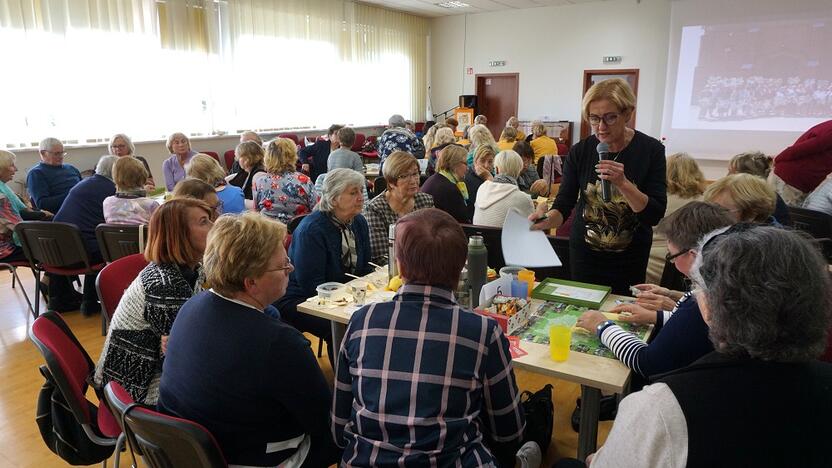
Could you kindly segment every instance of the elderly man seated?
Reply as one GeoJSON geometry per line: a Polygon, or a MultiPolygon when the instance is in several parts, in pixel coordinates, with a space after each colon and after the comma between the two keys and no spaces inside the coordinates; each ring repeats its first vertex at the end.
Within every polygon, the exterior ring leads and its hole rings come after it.
{"type": "Polygon", "coordinates": [[[591,461],[591,467],[700,466],[829,466],[829,422],[832,417],[832,402],[828,396],[832,387],[832,365],[815,360],[825,348],[832,306],[826,261],[814,245],[799,233],[771,226],[741,224],[709,234],[697,247],[698,253],[692,271],[695,294],[715,350],[686,367],[663,375],[657,382],[625,398],[606,442],[591,461]]]}
{"type": "Polygon", "coordinates": [[[405,127],[406,121],[401,115],[396,114],[390,117],[389,121],[389,128],[383,132],[378,141],[378,153],[380,165],[383,166],[384,160],[395,151],[403,151],[411,154],[418,159],[424,158],[425,154],[425,148],[421,139],[405,127]]]}
{"type": "Polygon", "coordinates": [[[302,165],[302,171],[308,174],[313,181],[317,180],[319,175],[327,172],[328,160],[330,153],[340,147],[340,142],[338,138],[338,131],[344,127],[343,125],[333,124],[328,128],[327,135],[327,139],[321,139],[312,144],[301,149],[297,155],[302,165]]]}
{"type": "Polygon", "coordinates": [[[35,208],[55,213],[59,210],[70,189],[82,179],[79,170],[72,165],[64,164],[65,151],[62,142],[55,138],[46,138],[40,142],[39,150],[41,161],[30,169],[27,176],[27,189],[35,208]]]}
{"type": "MultiPolygon", "coordinates": [[[[55,214],[54,221],[75,224],[79,229],[91,263],[99,263],[103,261],[95,233],[96,225],[105,222],[103,203],[106,198],[115,195],[116,190],[112,174],[113,165],[119,157],[108,155],[101,157],[96,167],[96,174],[80,182],[70,190],[59,211],[55,214]]],[[[74,292],[66,276],[50,275],[49,309],[54,310],[74,310],[78,304],[71,300],[74,292]]],[[[98,312],[100,308],[95,289],[96,274],[85,275],[83,301],[80,305],[81,311],[86,315],[98,312]]]]}

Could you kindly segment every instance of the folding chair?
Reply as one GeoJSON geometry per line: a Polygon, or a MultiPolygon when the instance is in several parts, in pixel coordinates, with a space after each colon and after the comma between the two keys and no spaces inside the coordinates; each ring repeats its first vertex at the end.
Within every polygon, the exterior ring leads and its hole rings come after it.
{"type": "Polygon", "coordinates": [[[105,224],[101,223],[96,228],[96,236],[103,259],[106,263],[110,263],[120,258],[138,253],[142,253],[144,249],[144,245],[147,238],[148,225],[137,225],[105,224]]]}
{"type": "Polygon", "coordinates": [[[96,279],[96,290],[101,304],[102,312],[101,316],[102,322],[102,335],[106,335],[108,326],[124,292],[131,283],[148,264],[143,254],[133,254],[119,259],[105,266],[99,273],[96,279]]]}

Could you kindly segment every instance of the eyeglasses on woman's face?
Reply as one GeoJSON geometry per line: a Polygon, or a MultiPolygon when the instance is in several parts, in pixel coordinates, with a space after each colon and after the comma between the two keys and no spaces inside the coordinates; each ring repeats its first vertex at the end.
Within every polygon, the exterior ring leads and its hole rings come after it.
{"type": "Polygon", "coordinates": [[[621,113],[613,112],[598,116],[600,115],[590,114],[588,118],[591,125],[598,126],[602,121],[608,126],[615,125],[618,121],[619,117],[621,117],[621,113]]]}
{"type": "Polygon", "coordinates": [[[679,257],[691,251],[691,249],[685,249],[671,255],[669,251],[665,256],[665,260],[670,263],[675,263],[675,260],[679,257]]]}

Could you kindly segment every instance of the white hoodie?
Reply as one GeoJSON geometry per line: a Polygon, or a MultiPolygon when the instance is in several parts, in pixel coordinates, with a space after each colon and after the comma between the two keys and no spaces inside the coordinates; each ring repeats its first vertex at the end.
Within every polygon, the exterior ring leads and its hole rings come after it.
{"type": "Polygon", "coordinates": [[[520,191],[516,185],[505,183],[496,183],[492,181],[486,181],[478,188],[475,204],[475,209],[473,219],[473,224],[487,226],[502,227],[508,210],[513,207],[526,217],[534,211],[534,205],[529,195],[520,191]]]}

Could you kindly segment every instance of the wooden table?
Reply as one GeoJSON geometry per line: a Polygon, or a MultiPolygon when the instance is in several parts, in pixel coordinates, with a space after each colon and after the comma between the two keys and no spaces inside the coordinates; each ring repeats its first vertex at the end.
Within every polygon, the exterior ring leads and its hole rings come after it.
{"type": "MultiPolygon", "coordinates": [[[[549,346],[522,341],[521,348],[529,354],[512,360],[515,366],[529,371],[580,384],[581,393],[580,427],[577,457],[582,460],[597,449],[597,435],[601,393],[624,393],[629,383],[631,371],[618,360],[570,351],[568,360],[561,362],[555,362],[550,359],[549,346]]],[[[352,314],[358,307],[351,303],[344,306],[318,305],[317,296],[298,305],[297,310],[317,317],[331,320],[334,350],[339,350],[346,330],[346,326],[352,314]]],[[[372,283],[377,289],[368,293],[365,303],[370,303],[390,300],[393,293],[382,291],[387,282],[387,269],[379,269],[360,280],[372,283]]],[[[608,310],[615,306],[615,300],[622,297],[610,294],[601,309],[608,310]]],[[[541,301],[533,299],[531,306],[535,310],[541,301]]],[[[359,280],[352,280],[349,285],[359,280]]]]}

